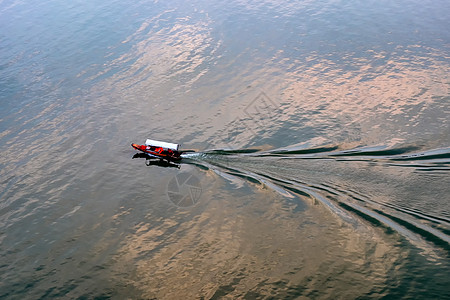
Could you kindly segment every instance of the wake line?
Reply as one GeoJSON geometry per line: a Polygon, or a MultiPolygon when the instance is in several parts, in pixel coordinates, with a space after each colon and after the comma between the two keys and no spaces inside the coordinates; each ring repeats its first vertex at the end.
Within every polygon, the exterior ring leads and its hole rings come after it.
{"type": "Polygon", "coordinates": [[[265,151],[258,149],[218,150],[211,150],[203,152],[203,155],[217,157],[238,155],[244,157],[275,157],[285,160],[325,160],[363,162],[368,162],[378,164],[385,166],[413,168],[418,172],[425,172],[438,175],[450,171],[450,148],[444,148],[421,151],[416,151],[420,149],[415,146],[411,146],[388,149],[381,147],[370,147],[340,150],[340,146],[328,146],[302,149],[281,149],[265,151]]]}
{"type": "MultiPolygon", "coordinates": [[[[270,175],[230,166],[229,161],[221,159],[232,153],[225,154],[216,151],[213,155],[205,153],[197,158],[201,158],[200,164],[207,164],[209,169],[215,170],[218,175],[228,180],[222,173],[242,179],[252,184],[263,186],[278,193],[291,201],[295,198],[303,199],[307,198],[321,203],[332,212],[351,225],[357,225],[355,215],[377,226],[381,226],[387,230],[393,230],[399,233],[415,245],[425,249],[429,247],[426,241],[450,252],[450,238],[446,229],[450,227],[450,220],[444,217],[435,216],[385,203],[375,201],[357,193],[344,190],[329,185],[308,183],[290,179],[281,178],[275,175],[270,175]],[[424,220],[436,224],[432,226],[420,222],[419,220],[424,220]]],[[[247,155],[262,157],[254,154],[259,152],[242,152],[238,153],[234,152],[235,157],[243,157],[247,155]]],[[[433,150],[430,155],[436,155],[433,150]]],[[[425,153],[421,156],[429,155],[425,153]]],[[[441,152],[439,158],[442,158],[441,152]]]]}
{"type": "Polygon", "coordinates": [[[333,151],[338,147],[331,147],[327,148],[320,148],[300,150],[290,151],[280,151],[270,152],[266,154],[261,154],[261,156],[275,156],[289,158],[302,158],[302,155],[308,154],[307,158],[348,158],[361,160],[368,159],[372,160],[375,159],[380,159],[405,162],[407,161],[430,160],[428,161],[439,160],[445,162],[450,163],[450,148],[435,149],[418,152],[412,152],[419,149],[416,147],[409,147],[389,149],[375,149],[371,148],[355,149],[340,151],[333,151]]]}
{"type": "Polygon", "coordinates": [[[292,158],[347,158],[360,157],[361,159],[366,158],[372,158],[385,159],[395,161],[437,160],[445,161],[450,163],[450,147],[418,151],[421,148],[414,146],[410,146],[387,149],[383,147],[369,147],[340,150],[341,146],[336,145],[332,146],[328,146],[312,148],[296,149],[280,149],[265,151],[257,148],[228,150],[226,149],[208,150],[201,153],[211,156],[215,155],[219,156],[224,155],[235,155],[239,154],[257,157],[269,157],[292,158]]]}
{"type": "MultiPolygon", "coordinates": [[[[324,197],[320,195],[320,191],[325,191],[333,195],[337,195],[342,194],[337,190],[330,187],[326,188],[310,184],[307,185],[303,184],[300,185],[294,181],[289,181],[289,186],[287,185],[288,181],[284,180],[276,180],[277,183],[281,183],[283,187],[295,193],[302,195],[307,195],[312,198],[316,199],[330,209],[334,213],[338,215],[346,221],[354,225],[354,219],[347,213],[342,210],[343,208],[347,212],[352,212],[377,225],[381,225],[386,228],[395,230],[412,242],[422,248],[427,248],[426,244],[421,241],[419,237],[445,249],[450,252],[450,238],[447,234],[427,225],[412,221],[400,216],[398,212],[402,211],[407,214],[439,224],[443,224],[450,225],[449,219],[428,215],[423,215],[417,212],[413,212],[402,209],[397,209],[391,205],[387,205],[369,200],[355,199],[367,203],[375,203],[379,206],[383,207],[390,206],[397,214],[398,215],[394,215],[379,209],[370,208],[354,203],[348,201],[344,202],[334,198],[337,205],[332,201],[333,197],[324,197]]],[[[267,177],[264,174],[258,173],[261,176],[267,177]]]]}

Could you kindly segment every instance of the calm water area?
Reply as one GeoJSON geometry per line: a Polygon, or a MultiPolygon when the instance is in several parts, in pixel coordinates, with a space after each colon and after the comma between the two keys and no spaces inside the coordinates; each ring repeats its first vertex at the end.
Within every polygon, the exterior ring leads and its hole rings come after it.
{"type": "Polygon", "coordinates": [[[0,0],[0,299],[450,299],[450,2],[442,0],[354,1],[333,0],[127,1],[0,0]],[[147,138],[177,143],[190,150],[178,165],[163,163],[137,155],[130,143],[143,144],[147,138]]]}

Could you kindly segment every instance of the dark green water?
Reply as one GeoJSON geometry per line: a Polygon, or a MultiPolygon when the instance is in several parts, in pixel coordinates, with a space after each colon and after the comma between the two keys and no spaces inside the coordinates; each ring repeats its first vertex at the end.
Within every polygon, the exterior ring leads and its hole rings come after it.
{"type": "Polygon", "coordinates": [[[97,299],[450,299],[449,277],[450,269],[450,97],[449,86],[450,62],[449,1],[188,1],[3,1],[0,8],[0,299],[97,299]],[[136,157],[130,143],[144,143],[146,138],[181,143],[183,148],[197,150],[187,154],[179,166],[167,166],[136,157]]]}

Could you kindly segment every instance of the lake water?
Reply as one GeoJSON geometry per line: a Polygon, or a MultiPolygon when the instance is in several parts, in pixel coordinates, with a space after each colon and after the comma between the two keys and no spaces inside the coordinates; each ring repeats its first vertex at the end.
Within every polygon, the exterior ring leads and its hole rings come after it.
{"type": "Polygon", "coordinates": [[[0,10],[0,299],[80,298],[149,299],[356,299],[378,298],[450,299],[449,277],[450,271],[450,32],[450,1],[353,1],[234,0],[230,1],[66,1],[2,0],[0,10]],[[144,143],[146,138],[178,143],[191,150],[179,165],[166,165],[137,156],[130,143],[144,143]]]}

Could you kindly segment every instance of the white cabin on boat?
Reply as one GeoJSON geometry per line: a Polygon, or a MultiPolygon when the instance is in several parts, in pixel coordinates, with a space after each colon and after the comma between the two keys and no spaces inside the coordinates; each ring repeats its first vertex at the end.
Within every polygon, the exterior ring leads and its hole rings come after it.
{"type": "Polygon", "coordinates": [[[170,143],[166,142],[147,139],[145,143],[146,146],[154,146],[172,150],[179,151],[180,144],[170,143]]]}

